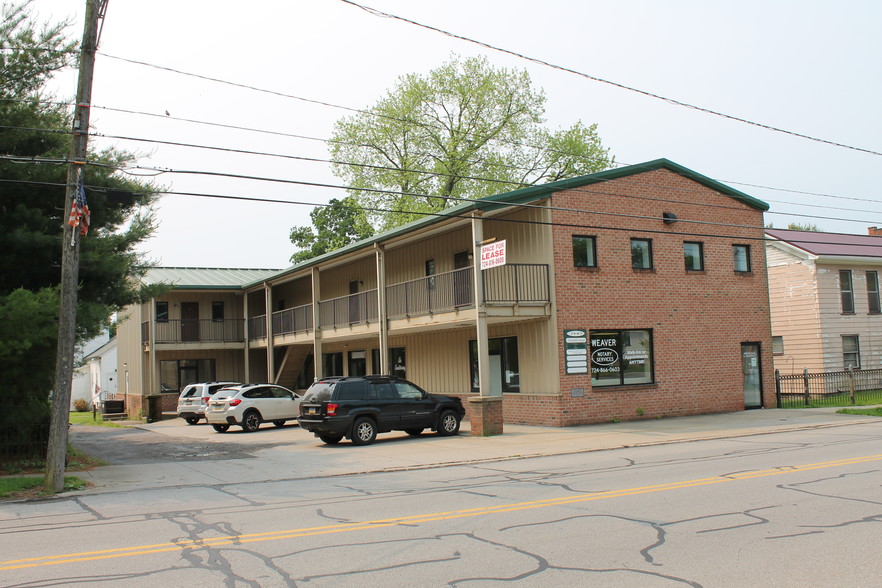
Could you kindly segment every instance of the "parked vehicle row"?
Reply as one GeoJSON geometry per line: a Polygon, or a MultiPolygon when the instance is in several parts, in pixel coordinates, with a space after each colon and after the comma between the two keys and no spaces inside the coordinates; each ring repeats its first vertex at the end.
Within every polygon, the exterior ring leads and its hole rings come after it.
{"type": "Polygon", "coordinates": [[[400,430],[416,437],[428,428],[442,436],[457,435],[465,411],[458,397],[430,394],[406,379],[390,376],[326,377],[313,383],[303,396],[281,386],[270,384],[243,384],[232,382],[212,382],[188,385],[181,393],[177,413],[190,424],[195,424],[203,417],[218,432],[227,432],[232,425],[240,426],[246,432],[256,431],[262,423],[271,422],[278,427],[296,419],[300,426],[328,444],[335,444],[346,438],[356,445],[367,445],[375,441],[377,434],[400,430]]]}

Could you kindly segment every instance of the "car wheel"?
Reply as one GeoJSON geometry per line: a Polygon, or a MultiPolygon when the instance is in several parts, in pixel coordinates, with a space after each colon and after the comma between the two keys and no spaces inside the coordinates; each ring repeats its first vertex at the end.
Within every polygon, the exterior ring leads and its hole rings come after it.
{"type": "Polygon", "coordinates": [[[442,413],[439,422],[437,430],[439,435],[444,436],[450,436],[455,435],[458,433],[460,426],[460,419],[454,411],[448,410],[442,413]]]}
{"type": "Polygon", "coordinates": [[[418,436],[422,433],[423,429],[424,428],[407,428],[409,429],[405,429],[405,431],[408,435],[413,436],[418,436]]]}
{"type": "Polygon", "coordinates": [[[200,421],[199,417],[188,417],[184,420],[190,425],[195,425],[200,421]]]}
{"type": "Polygon", "coordinates": [[[213,424],[212,426],[216,432],[222,433],[227,432],[230,426],[229,424],[213,424]]]}
{"type": "Polygon", "coordinates": [[[375,440],[377,432],[376,426],[373,420],[367,417],[361,417],[355,421],[352,430],[351,441],[356,445],[366,445],[370,444],[375,440]]]}
{"type": "Polygon", "coordinates": [[[334,445],[340,442],[343,436],[340,435],[319,435],[319,439],[325,444],[334,445]]]}
{"type": "Polygon", "coordinates": [[[274,420],[273,423],[274,426],[278,427],[282,427],[284,426],[286,421],[282,420],[274,420]]]}
{"type": "Polygon", "coordinates": [[[253,411],[250,411],[244,415],[242,423],[242,427],[245,432],[252,432],[256,431],[259,427],[261,423],[261,419],[258,413],[253,411]]]}

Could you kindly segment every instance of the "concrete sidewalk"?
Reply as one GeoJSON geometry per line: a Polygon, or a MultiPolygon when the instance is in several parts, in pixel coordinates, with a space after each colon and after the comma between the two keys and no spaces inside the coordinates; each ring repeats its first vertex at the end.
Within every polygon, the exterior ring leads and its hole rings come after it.
{"type": "MultiPolygon", "coordinates": [[[[557,428],[505,424],[503,435],[491,437],[471,437],[467,421],[458,436],[445,438],[427,434],[417,438],[409,438],[398,432],[380,435],[374,445],[358,448],[346,442],[333,446],[324,445],[310,434],[293,427],[261,437],[261,433],[235,435],[235,443],[252,443],[265,445],[268,435],[277,435],[274,447],[255,448],[252,458],[238,459],[183,461],[168,463],[106,466],[75,474],[95,485],[81,494],[174,487],[262,482],[434,467],[532,457],[746,436],[867,423],[882,424],[882,419],[864,416],[836,414],[836,408],[776,409],[557,428]]],[[[136,426],[156,433],[220,443],[233,440],[232,434],[206,434],[207,428],[182,426],[180,419],[136,426]]]]}

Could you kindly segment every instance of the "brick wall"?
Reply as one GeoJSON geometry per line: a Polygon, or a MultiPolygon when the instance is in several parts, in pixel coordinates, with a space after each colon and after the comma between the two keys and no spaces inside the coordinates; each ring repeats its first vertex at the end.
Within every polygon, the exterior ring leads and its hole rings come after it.
{"type": "Polygon", "coordinates": [[[553,211],[560,381],[561,397],[506,397],[505,421],[515,423],[561,425],[731,411],[744,409],[741,342],[760,342],[765,406],[774,407],[774,384],[762,212],[668,170],[661,169],[558,193],[553,200],[553,206],[592,211],[600,214],[557,210],[553,211]],[[563,331],[570,328],[601,329],[653,329],[654,384],[592,388],[589,375],[565,375],[563,331]],[[573,267],[572,234],[596,236],[597,269],[573,267]],[[630,238],[652,239],[653,269],[636,271],[631,268],[630,238]],[[685,271],[683,241],[703,242],[704,271],[685,271]],[[734,273],[732,244],[750,245],[750,274],[734,273]],[[664,212],[674,213],[679,221],[667,225],[661,220],[664,212]],[[572,388],[584,388],[584,397],[572,398],[572,388]]]}

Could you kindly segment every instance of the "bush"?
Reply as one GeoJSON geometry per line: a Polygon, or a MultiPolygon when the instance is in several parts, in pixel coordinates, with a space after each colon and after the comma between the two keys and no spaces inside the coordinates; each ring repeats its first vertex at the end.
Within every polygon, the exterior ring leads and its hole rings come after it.
{"type": "Polygon", "coordinates": [[[74,407],[76,412],[86,412],[90,410],[89,403],[85,399],[79,398],[74,401],[74,407]]]}

